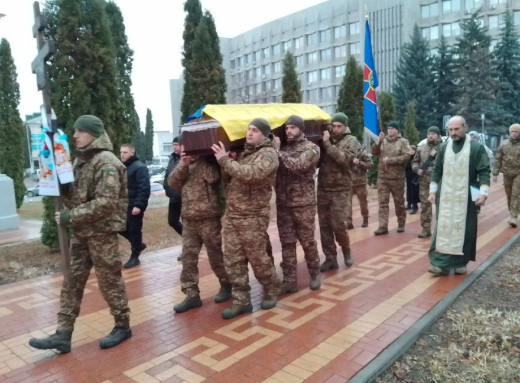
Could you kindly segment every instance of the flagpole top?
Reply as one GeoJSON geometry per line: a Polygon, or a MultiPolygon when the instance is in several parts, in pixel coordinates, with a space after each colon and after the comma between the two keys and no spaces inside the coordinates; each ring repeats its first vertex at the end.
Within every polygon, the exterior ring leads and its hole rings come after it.
{"type": "Polygon", "coordinates": [[[365,19],[367,22],[369,18],[369,14],[368,9],[365,3],[364,7],[365,15],[365,19]]]}

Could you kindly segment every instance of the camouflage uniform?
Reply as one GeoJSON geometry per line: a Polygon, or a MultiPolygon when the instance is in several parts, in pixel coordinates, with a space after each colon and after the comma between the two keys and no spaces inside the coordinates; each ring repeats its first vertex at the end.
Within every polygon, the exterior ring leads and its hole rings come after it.
{"type": "Polygon", "coordinates": [[[118,253],[118,232],[124,231],[126,223],[126,211],[128,203],[126,167],[112,152],[113,148],[107,133],[104,133],[87,147],[76,150],[77,157],[73,164],[75,180],[73,185],[64,185],[65,204],[68,209],[70,225],[73,233],[70,250],[71,268],[71,286],[64,281],[60,298],[60,310],[58,314],[58,330],[72,331],[79,312],[85,286],[92,267],[94,265],[99,287],[115,320],[115,326],[128,327],[130,310],[121,271],[122,263],[118,253]]]}
{"type": "Polygon", "coordinates": [[[227,201],[223,227],[224,247],[224,262],[226,271],[232,284],[233,304],[244,306],[251,305],[248,273],[248,262],[250,263],[257,279],[262,284],[267,295],[277,296],[281,282],[278,277],[273,263],[267,254],[266,249],[268,237],[267,232],[270,210],[270,201],[277,170],[279,163],[277,154],[271,143],[271,139],[266,139],[263,143],[255,147],[248,145],[235,161],[228,157],[218,159],[226,182],[226,195],[227,201]]]}
{"type": "Polygon", "coordinates": [[[297,266],[296,245],[297,239],[303,248],[307,265],[311,278],[319,274],[319,257],[316,240],[314,239],[316,207],[316,197],[314,176],[320,153],[318,146],[307,140],[303,135],[293,141],[289,141],[279,152],[279,159],[280,165],[278,169],[276,181],[277,223],[282,250],[282,267],[285,283],[296,284],[296,274],[297,266]]]}
{"type": "Polygon", "coordinates": [[[429,232],[431,231],[432,211],[432,204],[428,201],[430,180],[435,162],[436,153],[440,144],[442,144],[442,140],[440,137],[433,142],[427,141],[425,144],[418,146],[412,162],[412,171],[417,174],[417,173],[421,168],[424,172],[422,176],[417,175],[419,182],[419,188],[421,207],[421,212],[420,219],[422,228],[429,232]]]}
{"type": "Polygon", "coordinates": [[[349,195],[349,202],[347,210],[347,225],[349,226],[353,224],[352,215],[352,205],[353,195],[357,196],[360,205],[360,209],[363,219],[363,223],[368,222],[369,214],[367,196],[367,179],[366,174],[368,169],[372,168],[374,165],[372,160],[368,154],[363,152],[357,157],[360,161],[358,165],[351,164],[352,178],[352,189],[349,195]]]}
{"type": "Polygon", "coordinates": [[[520,213],[520,138],[514,139],[510,138],[503,141],[496,153],[492,174],[496,176],[503,172],[504,186],[511,218],[517,219],[520,213]]]}
{"type": "Polygon", "coordinates": [[[182,292],[189,297],[199,296],[199,289],[198,284],[199,280],[198,265],[199,254],[203,243],[206,248],[210,265],[222,285],[230,285],[224,266],[221,235],[220,206],[220,171],[216,162],[210,162],[213,158],[192,158],[191,164],[184,166],[181,159],[168,178],[168,183],[172,189],[182,189],[182,205],[181,216],[183,220],[182,249],[182,270],[180,278],[182,292]]]}
{"type": "Polygon", "coordinates": [[[336,262],[337,256],[336,240],[344,252],[350,251],[350,243],[347,228],[346,220],[352,177],[350,165],[353,159],[362,149],[357,139],[351,135],[347,127],[346,133],[335,136],[331,136],[329,141],[324,141],[319,166],[317,199],[318,215],[322,248],[326,259],[336,262]]]}
{"type": "Polygon", "coordinates": [[[404,228],[406,221],[405,190],[405,167],[407,162],[410,157],[410,149],[407,140],[399,135],[393,137],[387,136],[376,145],[372,146],[372,155],[379,156],[378,179],[379,224],[379,228],[387,230],[388,228],[390,194],[392,194],[399,228],[404,228]],[[386,156],[388,162],[385,164],[383,160],[386,156]]]}

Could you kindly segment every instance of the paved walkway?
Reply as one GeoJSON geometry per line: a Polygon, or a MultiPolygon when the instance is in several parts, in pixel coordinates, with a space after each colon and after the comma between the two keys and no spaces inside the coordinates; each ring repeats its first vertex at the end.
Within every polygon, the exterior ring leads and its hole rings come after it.
{"type": "MultiPolygon", "coordinates": [[[[219,313],[230,303],[216,304],[212,300],[219,288],[217,279],[210,271],[205,253],[200,256],[200,284],[203,307],[181,314],[173,314],[172,307],[184,298],[179,286],[180,263],[175,260],[181,249],[177,247],[142,254],[142,266],[124,271],[132,311],[131,322],[134,336],[119,346],[109,350],[99,350],[98,342],[113,326],[112,319],[98,290],[96,277],[93,273],[87,284],[81,314],[76,324],[72,353],[59,355],[51,351],[34,350],[27,345],[29,337],[39,337],[54,333],[62,278],[60,274],[29,280],[0,287],[0,381],[5,382],[244,382],[323,382],[368,381],[366,370],[372,369],[386,349],[391,350],[426,318],[455,290],[461,287],[480,271],[476,269],[506,243],[518,236],[518,231],[507,227],[507,204],[502,185],[493,184],[491,197],[480,215],[477,262],[469,263],[469,275],[436,278],[427,272],[429,264],[426,254],[430,240],[416,238],[420,231],[419,214],[409,215],[405,233],[396,233],[396,218],[391,218],[390,235],[375,237],[372,233],[377,227],[377,207],[371,203],[370,227],[362,229],[358,210],[354,210],[356,229],[349,231],[356,265],[349,269],[341,264],[339,270],[325,272],[322,288],[316,292],[308,289],[309,278],[299,247],[299,292],[283,297],[275,309],[266,311],[259,309],[263,291],[251,273],[254,313],[231,320],[222,320],[219,313]]],[[[275,224],[271,223],[270,230],[277,267],[281,257],[275,224]]]]}

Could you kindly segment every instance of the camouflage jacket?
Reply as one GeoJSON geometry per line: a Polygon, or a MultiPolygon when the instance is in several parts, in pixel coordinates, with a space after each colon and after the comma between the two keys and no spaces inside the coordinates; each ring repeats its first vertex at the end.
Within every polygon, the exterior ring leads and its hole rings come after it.
{"type": "Polygon", "coordinates": [[[182,201],[181,216],[185,219],[199,219],[220,217],[220,170],[216,162],[210,162],[211,159],[201,157],[192,159],[191,163],[187,166],[183,165],[181,160],[167,178],[169,186],[175,189],[181,189],[182,195],[182,201]]]}
{"type": "Polygon", "coordinates": [[[126,166],[111,152],[113,148],[109,136],[105,133],[85,148],[76,149],[76,157],[73,166],[75,180],[72,186],[66,187],[64,195],[65,205],[70,211],[69,221],[75,235],[84,237],[102,233],[119,232],[125,230],[128,203],[126,166]]]}
{"type": "Polygon", "coordinates": [[[318,189],[326,191],[343,191],[351,189],[352,183],[351,165],[353,158],[361,152],[362,148],[357,139],[348,132],[341,135],[335,136],[331,136],[329,141],[323,141],[323,148],[320,159],[318,179],[318,189]]]}
{"type": "Polygon", "coordinates": [[[439,145],[442,144],[442,139],[440,138],[432,143],[428,142],[424,144],[418,146],[416,152],[412,161],[412,171],[417,174],[418,170],[421,168],[426,172],[421,177],[429,182],[430,176],[433,170],[436,155],[439,145]]]}
{"type": "Polygon", "coordinates": [[[493,170],[493,175],[497,177],[500,172],[507,176],[515,176],[520,175],[520,139],[513,140],[510,138],[505,140],[504,140],[497,150],[494,161],[493,170]]]}
{"type": "Polygon", "coordinates": [[[372,155],[379,156],[378,175],[379,179],[405,179],[405,167],[407,162],[410,158],[410,149],[407,140],[399,135],[393,137],[387,136],[377,144],[372,146],[372,155]],[[387,160],[385,165],[384,161],[385,157],[387,160]]]}
{"type": "Polygon", "coordinates": [[[374,164],[370,156],[364,152],[360,152],[362,153],[356,157],[361,161],[357,165],[353,164],[351,165],[352,175],[352,186],[361,186],[366,184],[367,182],[366,174],[368,169],[371,169],[374,165],[374,164]]]}
{"type": "Polygon", "coordinates": [[[316,204],[316,197],[314,175],[320,156],[320,151],[318,146],[302,137],[294,141],[290,142],[279,150],[279,166],[276,179],[276,199],[277,205],[292,207],[305,206],[316,204]]]}
{"type": "Polygon", "coordinates": [[[219,163],[223,172],[223,177],[226,184],[226,215],[233,218],[248,217],[256,217],[260,216],[269,217],[270,213],[270,201],[279,163],[278,156],[275,149],[272,146],[272,141],[268,138],[261,144],[255,147],[250,146],[246,144],[245,149],[238,157],[236,161],[228,157],[219,158],[219,163]]]}

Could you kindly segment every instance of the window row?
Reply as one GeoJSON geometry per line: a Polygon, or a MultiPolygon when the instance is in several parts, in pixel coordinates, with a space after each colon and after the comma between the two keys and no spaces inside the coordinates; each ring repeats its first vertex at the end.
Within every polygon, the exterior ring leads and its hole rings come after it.
{"type": "MultiPolygon", "coordinates": [[[[446,14],[460,11],[463,3],[466,11],[473,11],[482,6],[485,0],[443,0],[441,5],[443,14],[446,14]]],[[[421,18],[425,18],[436,17],[439,15],[439,3],[436,2],[431,4],[421,6],[421,18]]],[[[507,3],[507,0],[488,0],[489,7],[493,8],[494,7],[501,3],[507,3]]]]}

